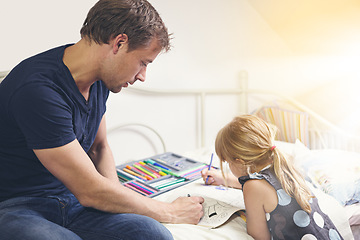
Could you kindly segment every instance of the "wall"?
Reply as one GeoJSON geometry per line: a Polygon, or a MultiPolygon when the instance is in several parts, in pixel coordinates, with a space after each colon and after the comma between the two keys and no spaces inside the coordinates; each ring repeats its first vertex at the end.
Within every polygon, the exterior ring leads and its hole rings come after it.
{"type": "MultiPolygon", "coordinates": [[[[149,0],[157,9],[174,37],[172,43],[174,47],[170,52],[159,56],[148,68],[146,83],[136,83],[137,86],[148,88],[175,88],[179,89],[206,88],[233,88],[239,86],[239,73],[245,69],[249,75],[249,87],[278,91],[290,96],[301,96],[310,89],[314,89],[327,81],[329,73],[326,65],[321,65],[321,71],[315,66],[319,58],[296,57],[283,40],[246,0],[187,0],[177,1],[149,0]]],[[[89,0],[77,1],[64,0],[55,2],[43,0],[9,2],[0,3],[1,14],[0,19],[2,31],[1,46],[0,71],[11,69],[18,62],[24,58],[58,45],[79,40],[79,31],[88,10],[96,1],[89,0]]],[[[108,129],[124,123],[135,122],[151,126],[160,133],[167,145],[167,150],[181,153],[199,147],[196,134],[199,130],[199,123],[194,122],[199,111],[198,105],[199,99],[188,96],[181,98],[170,96],[159,98],[135,95],[124,89],[120,94],[111,94],[108,105],[107,117],[108,129]]],[[[109,136],[118,162],[130,159],[142,158],[161,150],[160,144],[152,145],[145,139],[154,137],[151,132],[144,137],[141,128],[128,129],[109,136]]],[[[206,127],[206,146],[212,146],[217,131],[235,115],[239,113],[235,97],[227,97],[220,103],[214,96],[209,96],[205,114],[209,120],[206,127]]]]}
{"type": "MultiPolygon", "coordinates": [[[[285,63],[287,71],[283,70],[282,58],[290,56],[290,51],[282,41],[248,4],[246,1],[228,0],[223,4],[216,0],[190,1],[170,1],[152,0],[153,4],[158,10],[169,29],[174,35],[172,51],[162,55],[148,68],[147,81],[143,84],[136,85],[141,87],[165,89],[170,88],[187,89],[210,88],[208,89],[230,88],[239,87],[239,75],[241,70],[247,70],[250,76],[250,87],[274,88],[274,84],[280,86],[280,89],[289,89],[292,84],[288,82],[283,83],[287,76],[293,76],[293,65],[285,63]]],[[[188,96],[182,98],[167,96],[160,99],[147,96],[135,96],[124,89],[121,94],[111,96],[109,104],[109,125],[126,122],[137,122],[149,124],[157,130],[164,137],[168,150],[180,153],[199,147],[195,133],[199,131],[199,124],[193,121],[198,112],[198,99],[188,96]]],[[[229,96],[219,102],[215,96],[209,96],[206,108],[206,146],[212,146],[217,132],[221,127],[239,113],[236,98],[229,96]]],[[[136,147],[141,146],[142,152],[146,152],[147,145],[143,145],[135,139],[130,142],[136,147]]],[[[118,149],[126,148],[125,144],[118,149]]]]}
{"type": "Polygon", "coordinates": [[[1,51],[0,66],[0,71],[6,70],[10,69],[23,59],[50,48],[70,42],[75,42],[79,40],[79,31],[89,9],[97,0],[73,1],[69,0],[59,1],[33,0],[34,1],[19,0],[21,1],[1,1],[0,6],[1,12],[0,16],[1,36],[0,53],[1,51]]]}

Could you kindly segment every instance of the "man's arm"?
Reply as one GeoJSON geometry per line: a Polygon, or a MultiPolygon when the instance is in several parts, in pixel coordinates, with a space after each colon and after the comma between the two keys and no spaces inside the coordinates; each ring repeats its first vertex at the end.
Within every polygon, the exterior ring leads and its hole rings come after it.
{"type": "Polygon", "coordinates": [[[107,140],[106,129],[106,124],[105,115],[104,115],[99,127],[96,137],[88,153],[89,156],[93,162],[98,172],[105,177],[113,180],[117,183],[119,181],[116,173],[115,163],[112,152],[109,145],[107,140]]]}
{"type": "MultiPolygon", "coordinates": [[[[86,154],[77,140],[60,147],[49,149],[33,150],[44,166],[68,188],[77,198],[83,206],[95,208],[104,211],[118,213],[134,213],[149,216],[161,222],[180,223],[189,223],[196,224],[202,215],[202,205],[203,199],[199,197],[185,197],[179,198],[172,203],[161,202],[141,195],[121,185],[119,181],[114,179],[116,175],[115,169],[112,157],[111,158],[112,163],[108,162],[109,159],[104,160],[109,153],[108,146],[103,147],[101,142],[103,130],[101,130],[95,141],[90,155],[93,160],[86,154]]],[[[105,128],[105,123],[101,123],[101,128],[105,128]]]]}

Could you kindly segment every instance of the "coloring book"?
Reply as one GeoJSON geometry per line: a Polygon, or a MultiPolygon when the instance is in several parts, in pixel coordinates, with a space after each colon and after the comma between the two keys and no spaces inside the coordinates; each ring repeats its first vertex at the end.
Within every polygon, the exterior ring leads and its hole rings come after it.
{"type": "Polygon", "coordinates": [[[245,222],[246,220],[244,212],[245,207],[243,199],[243,195],[241,190],[220,186],[204,185],[202,179],[193,183],[171,191],[160,196],[156,197],[156,199],[168,202],[171,202],[177,198],[177,197],[190,195],[193,196],[200,196],[204,198],[203,208],[204,214],[198,225],[205,226],[211,228],[215,228],[220,226],[226,222],[234,214],[238,214],[245,222]]]}
{"type": "Polygon", "coordinates": [[[244,212],[238,212],[240,211],[244,209],[245,208],[240,208],[227,203],[216,199],[203,196],[205,201],[204,201],[203,205],[204,215],[201,219],[198,225],[214,228],[218,227],[225,223],[232,215],[236,213],[241,216],[245,221],[245,216],[244,212]]]}

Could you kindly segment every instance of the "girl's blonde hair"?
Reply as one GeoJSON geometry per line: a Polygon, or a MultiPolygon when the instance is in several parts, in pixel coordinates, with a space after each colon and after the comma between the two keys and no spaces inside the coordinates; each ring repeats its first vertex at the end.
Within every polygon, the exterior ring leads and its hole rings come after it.
{"type": "Polygon", "coordinates": [[[294,167],[292,162],[288,161],[282,152],[274,146],[274,144],[276,133],[276,127],[268,124],[260,118],[254,115],[244,115],[233,118],[233,120],[220,130],[216,138],[215,145],[215,150],[222,163],[225,162],[239,162],[239,159],[243,161],[247,167],[256,166],[263,166],[267,163],[272,162],[272,167],[282,187],[290,196],[294,197],[302,209],[309,213],[311,211],[311,207],[309,201],[312,195],[307,186],[305,181],[302,176],[294,167]]]}

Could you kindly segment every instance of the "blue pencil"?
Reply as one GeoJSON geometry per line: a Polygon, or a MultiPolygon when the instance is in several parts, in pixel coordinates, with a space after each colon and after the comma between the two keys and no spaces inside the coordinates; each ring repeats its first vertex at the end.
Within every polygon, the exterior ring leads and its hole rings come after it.
{"type": "MultiPolygon", "coordinates": [[[[208,169],[209,171],[211,169],[213,158],[213,154],[212,152],[210,163],[208,169]]],[[[205,183],[206,185],[209,177],[209,174],[206,179],[205,183]]]]}

